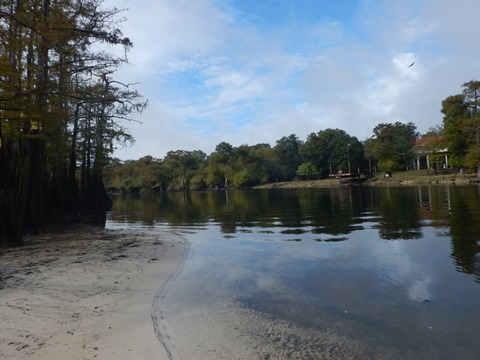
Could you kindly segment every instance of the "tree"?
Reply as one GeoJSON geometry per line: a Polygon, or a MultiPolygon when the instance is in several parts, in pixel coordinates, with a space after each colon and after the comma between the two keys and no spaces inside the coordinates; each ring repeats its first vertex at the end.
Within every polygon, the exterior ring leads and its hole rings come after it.
{"type": "Polygon", "coordinates": [[[454,166],[461,166],[465,165],[472,170],[476,168],[480,177],[480,161],[477,163],[477,149],[480,145],[480,81],[473,80],[462,84],[463,90],[461,94],[451,96],[443,100],[441,110],[444,115],[443,120],[443,137],[446,145],[450,153],[450,164],[454,166]]]}
{"type": "Polygon", "coordinates": [[[469,116],[468,106],[464,102],[464,95],[455,95],[448,97],[442,101],[442,106],[441,111],[444,115],[443,120],[443,129],[442,136],[446,146],[451,155],[450,156],[450,165],[459,167],[463,165],[463,160],[468,148],[468,138],[465,124],[469,116]]]}
{"type": "MultiPolygon", "coordinates": [[[[181,179],[181,189],[185,192],[188,188],[188,180],[193,176],[194,172],[200,168],[204,164],[206,160],[206,154],[198,150],[192,151],[180,150],[175,151],[169,151],[163,160],[165,167],[172,173],[174,177],[181,179]]],[[[174,184],[171,185],[176,189],[179,188],[174,184]]]]}
{"type": "Polygon", "coordinates": [[[126,52],[132,44],[117,27],[117,9],[102,9],[100,0],[25,0],[0,2],[0,177],[0,214],[9,212],[10,216],[0,216],[0,243],[21,244],[21,234],[28,232],[38,233],[46,230],[50,221],[61,216],[77,217],[81,213],[100,213],[108,206],[101,173],[115,141],[129,137],[116,122],[130,113],[143,110],[137,94],[110,86],[115,83],[110,75],[125,61],[125,57],[118,58],[101,51],[94,51],[92,45],[98,43],[123,46],[126,52]],[[82,179],[78,182],[77,169],[80,162],[82,166],[82,179]]]}
{"type": "Polygon", "coordinates": [[[375,165],[377,160],[374,155],[373,152],[374,142],[372,138],[368,138],[370,139],[365,140],[363,144],[364,148],[364,156],[365,158],[368,162],[368,170],[369,174],[375,173],[376,171],[376,167],[375,165]]]}
{"type": "Polygon", "coordinates": [[[480,81],[475,81],[473,80],[463,84],[463,89],[464,101],[469,111],[470,115],[467,119],[466,123],[467,127],[467,132],[474,138],[470,141],[470,145],[466,156],[466,165],[472,169],[476,169],[478,177],[480,177],[480,125],[480,115],[479,111],[480,107],[480,81]]]}
{"type": "Polygon", "coordinates": [[[341,170],[344,172],[354,171],[360,168],[362,164],[364,151],[363,146],[356,137],[349,136],[344,130],[336,129],[328,129],[318,132],[318,134],[312,133],[308,136],[300,151],[304,163],[312,162],[315,165],[321,177],[326,177],[332,172],[337,172],[341,170]]]}
{"type": "Polygon", "coordinates": [[[234,173],[233,178],[235,186],[238,187],[252,186],[269,181],[268,180],[268,158],[272,151],[272,148],[267,144],[259,144],[251,146],[245,144],[233,149],[235,161],[233,167],[234,173]]]}
{"type": "Polygon", "coordinates": [[[480,107],[480,81],[475,81],[473,80],[463,84],[462,87],[464,88],[463,92],[464,102],[468,109],[470,114],[470,118],[468,122],[469,127],[471,128],[471,132],[474,137],[474,141],[472,141],[476,146],[480,146],[480,115],[479,111],[480,107]]]}
{"type": "Polygon", "coordinates": [[[295,176],[298,166],[302,163],[302,159],[300,154],[300,150],[302,143],[295,134],[290,134],[292,135],[282,137],[280,140],[277,140],[275,148],[275,153],[279,161],[280,165],[281,180],[292,180],[295,176]]]}
{"type": "Polygon", "coordinates": [[[296,174],[302,178],[311,179],[312,177],[316,177],[320,174],[319,173],[314,163],[312,162],[306,162],[301,164],[300,164],[297,169],[296,174]]]}
{"type": "Polygon", "coordinates": [[[380,168],[384,171],[396,171],[408,169],[409,160],[412,155],[412,149],[415,140],[418,136],[415,125],[412,122],[405,124],[397,122],[395,124],[385,123],[378,124],[373,130],[374,136],[371,141],[371,150],[374,157],[378,159],[380,168]]]}
{"type": "Polygon", "coordinates": [[[477,173],[477,177],[479,177],[480,179],[480,146],[474,145],[472,145],[469,149],[465,157],[464,162],[465,166],[471,171],[476,171],[477,173]]]}
{"type": "Polygon", "coordinates": [[[223,167],[224,173],[224,189],[228,190],[229,184],[227,173],[227,167],[230,162],[233,158],[233,146],[226,142],[221,142],[216,146],[215,151],[211,156],[211,161],[220,163],[223,167]]]}

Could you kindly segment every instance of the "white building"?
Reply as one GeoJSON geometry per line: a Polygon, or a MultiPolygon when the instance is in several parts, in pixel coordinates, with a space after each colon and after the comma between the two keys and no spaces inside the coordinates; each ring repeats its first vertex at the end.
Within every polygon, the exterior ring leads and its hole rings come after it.
{"type": "Polygon", "coordinates": [[[441,168],[445,169],[448,168],[448,155],[449,157],[448,149],[443,147],[440,136],[428,136],[416,139],[412,151],[413,155],[412,160],[412,169],[416,170],[436,168],[441,168]]]}

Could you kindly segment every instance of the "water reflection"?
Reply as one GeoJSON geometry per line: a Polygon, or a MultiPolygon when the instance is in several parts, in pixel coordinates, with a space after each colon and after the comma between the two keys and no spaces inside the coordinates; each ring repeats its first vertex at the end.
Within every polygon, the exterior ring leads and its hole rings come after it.
{"type": "MultiPolygon", "coordinates": [[[[317,351],[319,335],[323,330],[349,339],[342,349],[351,348],[353,355],[361,354],[359,358],[371,358],[369,351],[378,358],[426,358],[430,359],[473,358],[480,353],[480,345],[476,339],[480,313],[480,192],[478,187],[423,186],[399,188],[352,188],[176,193],[138,197],[128,196],[114,198],[113,210],[108,214],[108,224],[174,228],[178,231],[187,231],[195,255],[171,292],[174,314],[188,313],[195,307],[212,316],[229,302],[276,320],[281,319],[309,333],[301,338],[303,351],[317,351]],[[362,346],[352,345],[357,340],[362,346]]],[[[297,333],[288,335],[275,333],[276,324],[267,331],[275,339],[296,339],[297,333]]],[[[306,358],[296,354],[295,344],[279,343],[280,348],[288,348],[290,358],[306,358]]],[[[181,331],[182,319],[176,318],[171,321],[178,325],[181,331]]],[[[255,336],[263,336],[256,330],[255,336]]]]}
{"type": "Polygon", "coordinates": [[[310,239],[320,242],[335,242],[348,240],[351,233],[368,228],[377,229],[381,240],[400,240],[421,239],[426,226],[434,227],[439,235],[452,236],[452,255],[460,271],[474,275],[480,282],[480,201],[479,188],[475,186],[454,187],[426,186],[401,188],[348,188],[251,191],[171,193],[142,196],[115,196],[110,219],[116,222],[139,222],[148,227],[160,223],[173,227],[198,226],[216,223],[225,237],[231,238],[247,229],[263,234],[284,235],[280,237],[264,236],[270,240],[304,241],[310,239]]]}
{"type": "Polygon", "coordinates": [[[449,220],[450,230],[450,234],[452,241],[452,256],[456,261],[458,269],[463,272],[470,274],[474,274],[478,283],[480,280],[480,243],[479,188],[474,189],[478,191],[468,191],[468,188],[458,188],[453,196],[449,197],[450,216],[449,220]]]}

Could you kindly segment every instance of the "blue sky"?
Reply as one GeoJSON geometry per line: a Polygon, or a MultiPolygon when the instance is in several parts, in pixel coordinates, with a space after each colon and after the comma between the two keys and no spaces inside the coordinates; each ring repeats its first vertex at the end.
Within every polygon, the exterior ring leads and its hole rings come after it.
{"type": "Polygon", "coordinates": [[[145,155],[161,158],[170,150],[201,150],[208,154],[223,140],[233,145],[267,143],[272,145],[283,136],[294,134],[304,141],[309,133],[329,128],[340,128],[361,140],[371,137],[374,126],[382,122],[414,122],[421,133],[442,122],[441,101],[446,97],[460,92],[462,83],[475,79],[480,81],[479,65],[480,47],[476,46],[475,35],[480,2],[475,0],[170,0],[106,0],[105,5],[128,9],[123,14],[128,20],[122,24],[122,30],[135,44],[129,55],[130,63],[117,74],[119,80],[126,82],[139,82],[138,89],[150,103],[148,109],[136,118],[142,123],[124,123],[137,140],[132,147],[116,151],[115,156],[123,159],[136,159],[145,155]]]}

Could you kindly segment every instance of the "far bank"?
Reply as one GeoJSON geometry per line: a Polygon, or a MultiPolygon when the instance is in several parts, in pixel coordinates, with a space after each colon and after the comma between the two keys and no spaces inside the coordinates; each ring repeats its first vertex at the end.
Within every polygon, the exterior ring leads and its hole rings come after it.
{"type": "MultiPolygon", "coordinates": [[[[419,171],[411,171],[391,173],[388,177],[385,173],[378,173],[371,177],[361,182],[361,185],[368,186],[396,186],[411,185],[434,184],[446,184],[465,185],[480,182],[475,174],[440,174],[434,175],[424,170],[419,171]]],[[[276,188],[280,189],[297,188],[310,188],[331,187],[346,186],[340,182],[340,179],[332,177],[327,179],[307,180],[302,180],[286,182],[278,182],[259,185],[254,187],[256,189],[271,189],[276,188]]]]}

